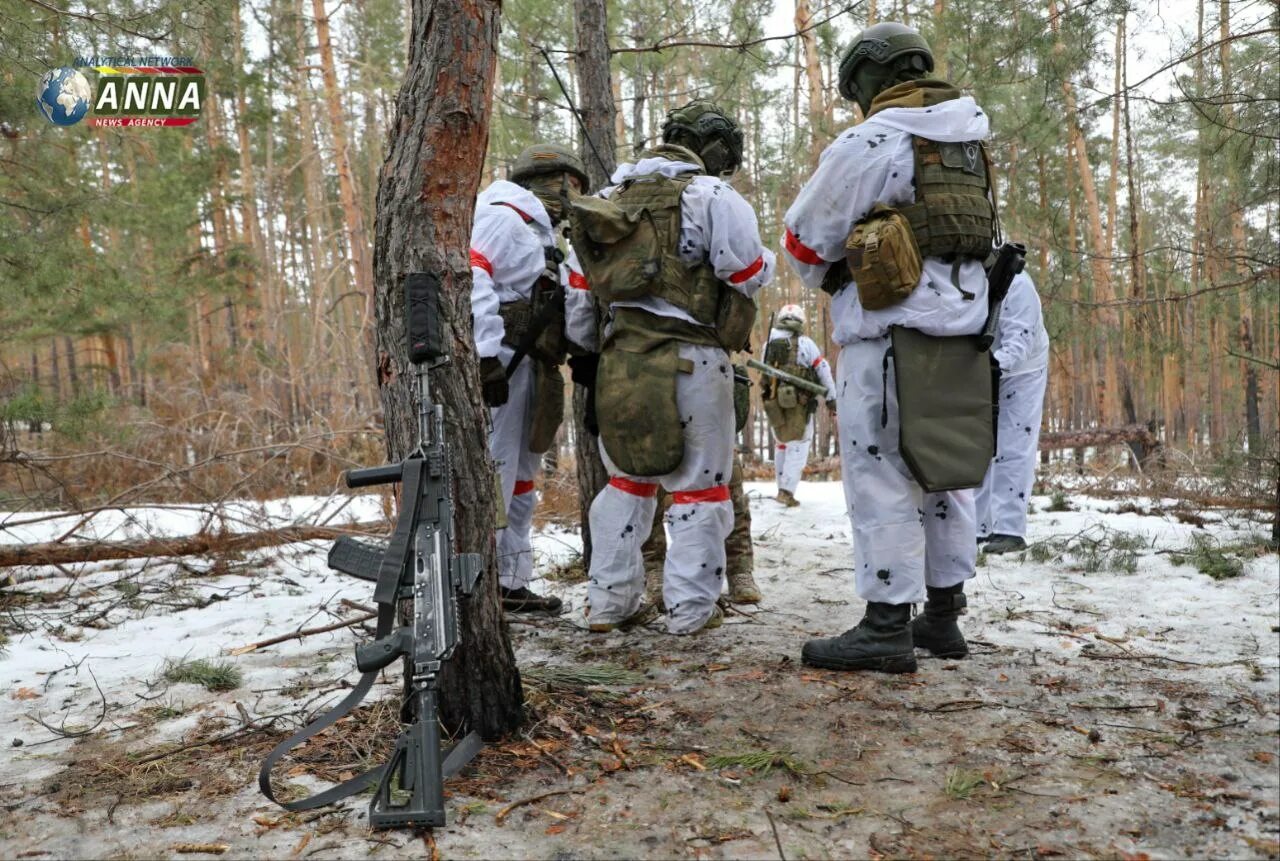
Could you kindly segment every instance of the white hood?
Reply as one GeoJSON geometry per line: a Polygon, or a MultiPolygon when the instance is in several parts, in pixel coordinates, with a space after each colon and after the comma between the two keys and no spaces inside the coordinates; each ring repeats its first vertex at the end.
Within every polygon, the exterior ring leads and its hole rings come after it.
{"type": "Polygon", "coordinates": [[[477,199],[477,207],[494,204],[509,204],[534,219],[534,221],[548,231],[553,228],[544,206],[532,192],[525,188],[507,180],[499,180],[492,183],[480,193],[477,199]]]}
{"type": "Polygon", "coordinates": [[[972,97],[963,96],[925,108],[888,108],[878,112],[865,121],[863,125],[879,124],[932,140],[942,142],[961,142],[985,139],[989,133],[989,120],[985,112],[976,103],[972,97]]]}
{"type": "Polygon", "coordinates": [[[615,185],[620,184],[633,177],[659,173],[667,177],[674,177],[683,173],[694,172],[701,172],[702,168],[698,166],[687,162],[675,161],[661,157],[653,157],[643,159],[636,163],[624,163],[618,166],[611,178],[611,183],[615,185]]]}

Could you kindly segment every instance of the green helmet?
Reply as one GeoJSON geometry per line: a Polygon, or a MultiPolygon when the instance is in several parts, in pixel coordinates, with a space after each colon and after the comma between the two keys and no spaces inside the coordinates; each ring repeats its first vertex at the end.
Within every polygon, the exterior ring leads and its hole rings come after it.
{"type": "Polygon", "coordinates": [[[718,106],[706,100],[695,100],[668,112],[662,131],[663,143],[683,146],[697,154],[710,175],[725,175],[733,173],[742,164],[743,150],[743,135],[738,125],[718,106]]]}
{"type": "Polygon", "coordinates": [[[571,149],[557,144],[545,143],[531,146],[523,150],[512,163],[509,173],[509,180],[522,185],[534,177],[547,174],[565,172],[578,178],[584,190],[588,187],[589,182],[583,162],[571,149]]]}
{"type": "Polygon", "coordinates": [[[857,102],[865,114],[875,96],[888,87],[906,80],[922,78],[934,69],[934,61],[929,45],[918,31],[906,25],[894,22],[882,22],[864,29],[856,38],[842,59],[839,69],[839,92],[845,99],[857,102]]]}

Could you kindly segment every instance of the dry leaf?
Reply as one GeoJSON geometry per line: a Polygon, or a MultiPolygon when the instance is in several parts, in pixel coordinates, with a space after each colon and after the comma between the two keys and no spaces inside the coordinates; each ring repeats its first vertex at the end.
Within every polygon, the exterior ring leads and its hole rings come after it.
{"type": "Polygon", "coordinates": [[[789,785],[784,784],[779,787],[777,794],[778,801],[782,803],[787,803],[791,797],[791,791],[789,785]]]}
{"type": "Polygon", "coordinates": [[[1275,756],[1271,753],[1266,751],[1257,751],[1251,757],[1256,761],[1265,764],[1269,764],[1275,760],[1275,756]]]}
{"type": "Polygon", "coordinates": [[[10,695],[14,700],[29,700],[39,698],[40,694],[31,688],[25,687],[20,687],[10,695]]]}
{"type": "Polygon", "coordinates": [[[555,824],[546,828],[544,833],[548,835],[556,835],[564,832],[567,826],[563,824],[555,824]]]}
{"type": "Polygon", "coordinates": [[[543,813],[555,819],[563,822],[568,820],[572,817],[552,810],[546,809],[542,809],[543,813]]]}

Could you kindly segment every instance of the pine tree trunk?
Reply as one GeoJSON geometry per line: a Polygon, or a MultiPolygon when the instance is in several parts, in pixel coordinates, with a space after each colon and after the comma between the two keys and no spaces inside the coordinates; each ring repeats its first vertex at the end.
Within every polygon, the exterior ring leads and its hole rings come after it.
{"type": "Polygon", "coordinates": [[[451,364],[431,373],[431,388],[444,407],[446,430],[455,470],[455,527],[460,551],[483,553],[486,573],[461,609],[462,643],[440,678],[443,721],[451,727],[466,725],[490,739],[516,729],[523,717],[521,683],[498,598],[494,529],[494,486],[485,430],[489,421],[482,400],[472,335],[468,252],[473,208],[488,140],[491,85],[495,68],[500,8],[496,0],[460,0],[454,4],[412,0],[410,52],[377,197],[374,257],[377,381],[383,402],[388,449],[392,461],[403,458],[413,446],[417,423],[411,372],[405,348],[402,284],[406,272],[429,272],[441,278],[441,309],[453,356],[451,364]]]}
{"type": "MultiPolygon", "coordinates": [[[[616,167],[615,106],[611,78],[606,3],[602,0],[574,0],[575,22],[578,51],[576,66],[580,110],[585,128],[579,130],[580,154],[587,168],[591,191],[605,186],[616,167]]],[[[589,518],[590,505],[609,479],[600,455],[599,440],[585,429],[586,390],[576,384],[573,399],[574,436],[577,441],[577,476],[584,565],[590,566],[592,548],[589,518]]]]}
{"type": "Polygon", "coordinates": [[[349,159],[349,143],[345,118],[342,111],[331,42],[328,16],[324,7],[324,0],[312,0],[327,108],[334,149],[334,157],[345,229],[355,289],[364,299],[361,317],[361,342],[371,342],[368,329],[372,316],[373,297],[371,287],[371,272],[368,261],[367,240],[362,209],[358,202],[349,159]]]}
{"type": "Polygon", "coordinates": [[[795,0],[794,24],[802,46],[808,91],[809,151],[809,165],[811,170],[816,168],[819,158],[827,137],[824,125],[825,110],[823,100],[823,89],[819,55],[815,33],[810,27],[812,15],[807,0],[795,0]]]}

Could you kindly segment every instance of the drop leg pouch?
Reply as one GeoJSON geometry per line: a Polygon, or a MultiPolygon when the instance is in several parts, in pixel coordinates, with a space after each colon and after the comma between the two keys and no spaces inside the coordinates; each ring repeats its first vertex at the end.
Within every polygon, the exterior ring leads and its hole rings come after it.
{"type": "Polygon", "coordinates": [[[900,452],[911,473],[924,490],[931,493],[980,486],[994,453],[993,386],[989,353],[978,348],[975,336],[934,337],[909,328],[894,326],[890,331],[895,388],[898,401],[900,452]]]}
{"type": "Polygon", "coordinates": [[[677,374],[692,372],[692,363],[679,357],[679,341],[667,340],[656,344],[646,339],[618,339],[606,347],[601,357],[596,386],[596,408],[601,442],[613,463],[625,473],[637,476],[663,476],[675,471],[684,459],[684,435],[676,397],[677,374]]]}
{"type": "Polygon", "coordinates": [[[534,366],[534,401],[531,418],[528,448],[531,453],[543,454],[554,444],[558,430],[563,420],[565,406],[564,381],[558,366],[547,362],[538,361],[534,366]]]}

